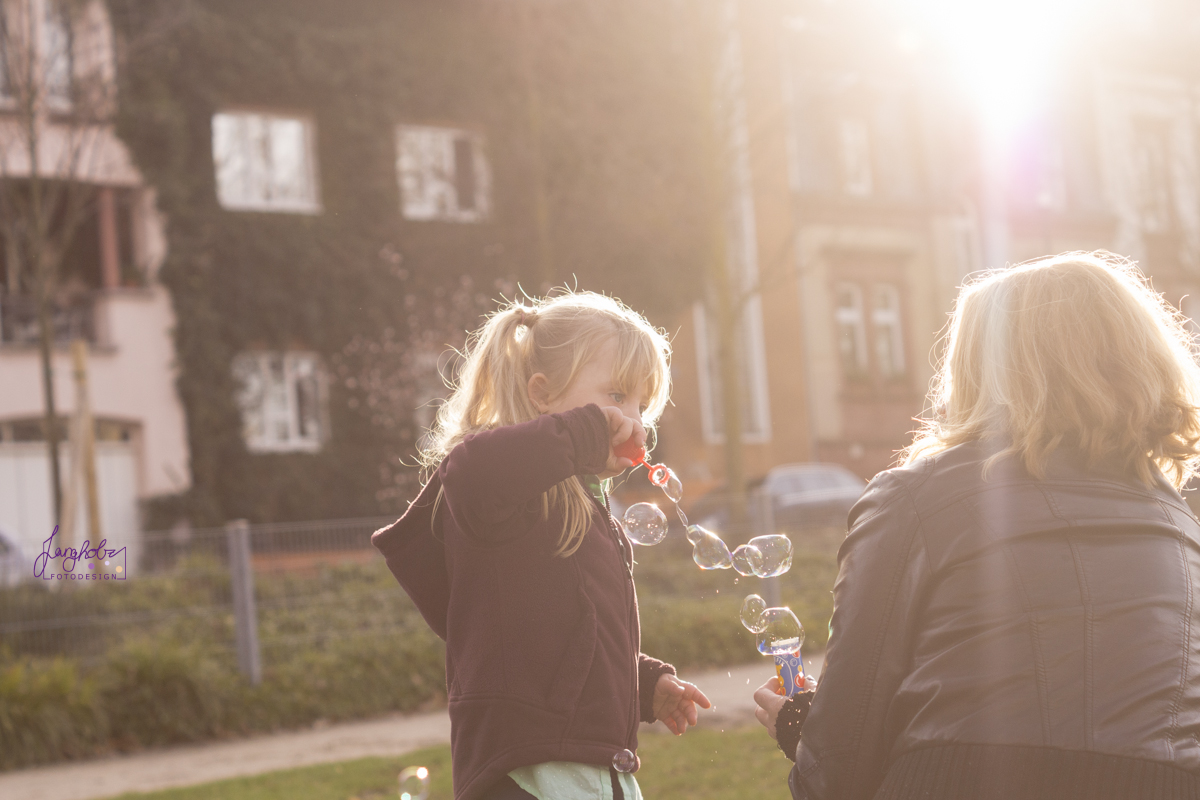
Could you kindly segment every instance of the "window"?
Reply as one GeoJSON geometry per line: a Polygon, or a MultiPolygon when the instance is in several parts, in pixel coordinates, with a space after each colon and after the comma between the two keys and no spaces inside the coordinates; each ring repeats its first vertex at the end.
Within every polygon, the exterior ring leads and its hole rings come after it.
{"type": "Polygon", "coordinates": [[[849,282],[835,284],[834,291],[835,304],[834,314],[838,343],[838,352],[843,374],[848,380],[859,381],[867,379],[872,372],[885,381],[905,377],[905,364],[900,293],[896,284],[886,283],[861,284],[849,282]]]}
{"type": "Polygon", "coordinates": [[[43,4],[42,51],[43,84],[47,103],[53,108],[61,110],[70,107],[71,99],[73,63],[72,56],[72,40],[69,10],[62,0],[46,0],[43,4]]]}
{"type": "Polygon", "coordinates": [[[436,220],[462,222],[477,222],[486,218],[489,211],[489,175],[480,137],[461,130],[423,126],[400,125],[396,130],[397,168],[403,216],[411,220],[436,220]]]}
{"type": "Polygon", "coordinates": [[[855,378],[864,376],[867,371],[867,357],[865,323],[861,291],[857,285],[843,282],[835,287],[835,321],[838,339],[838,350],[843,372],[848,377],[855,378]]]}
{"type": "Polygon", "coordinates": [[[1161,120],[1141,120],[1134,123],[1133,164],[1135,195],[1141,221],[1145,231],[1153,233],[1169,230],[1172,226],[1171,180],[1170,176],[1171,152],[1168,124],[1161,120]]]}
{"type": "Polygon", "coordinates": [[[870,196],[873,191],[873,181],[870,144],[870,130],[866,122],[858,119],[842,119],[839,123],[839,146],[842,169],[842,187],[844,192],[851,195],[863,197],[870,196]]]}
{"type": "Polygon", "coordinates": [[[257,452],[318,451],[325,439],[326,421],[325,383],[317,355],[308,353],[263,353],[243,353],[234,360],[233,372],[240,385],[237,401],[242,414],[244,439],[248,449],[257,452]]]}
{"type": "Polygon", "coordinates": [[[319,211],[313,150],[313,125],[304,118],[252,112],[223,112],[214,115],[212,124],[213,150],[218,198],[221,205],[226,209],[312,213],[319,211]]]}
{"type": "Polygon", "coordinates": [[[899,293],[895,286],[888,284],[875,284],[874,289],[874,303],[872,311],[872,324],[874,332],[876,361],[881,376],[886,379],[902,377],[905,370],[900,312],[899,293]]]}
{"type": "Polygon", "coordinates": [[[0,0],[0,101],[11,101],[13,97],[13,89],[11,81],[9,65],[9,58],[16,56],[10,52],[10,35],[7,4],[0,0]]]}

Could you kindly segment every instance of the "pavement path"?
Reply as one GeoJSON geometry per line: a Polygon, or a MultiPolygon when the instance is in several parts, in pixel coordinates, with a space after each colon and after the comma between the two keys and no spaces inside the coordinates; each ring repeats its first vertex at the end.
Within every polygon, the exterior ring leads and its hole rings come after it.
{"type": "MultiPolygon", "coordinates": [[[[0,797],[4,800],[99,800],[134,791],[147,792],[318,764],[375,756],[393,756],[421,748],[450,742],[450,723],[446,710],[421,714],[388,716],[364,721],[319,725],[309,729],[264,735],[230,741],[180,746],[80,762],[70,762],[0,774],[0,797]]],[[[750,724],[753,720],[752,691],[773,674],[773,666],[766,660],[753,664],[680,676],[697,684],[713,702],[714,709],[701,712],[701,726],[750,724]]],[[[823,658],[819,655],[805,659],[809,674],[819,674],[823,658]]],[[[642,733],[667,732],[663,725],[642,725],[642,733]]]]}

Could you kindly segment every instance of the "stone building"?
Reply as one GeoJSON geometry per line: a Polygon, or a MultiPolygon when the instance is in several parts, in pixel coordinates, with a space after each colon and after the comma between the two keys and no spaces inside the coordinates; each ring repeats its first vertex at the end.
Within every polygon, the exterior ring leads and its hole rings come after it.
{"type": "MultiPolygon", "coordinates": [[[[1196,13],[1167,2],[1146,4],[1087,28],[1086,48],[1066,33],[1060,46],[1072,56],[1040,76],[1033,108],[995,135],[988,105],[957,80],[962,69],[904,3],[773,1],[729,4],[731,25],[723,69],[733,72],[721,107],[728,130],[730,269],[746,295],[741,321],[742,411],[747,476],[752,479],[780,463],[823,461],[841,463],[865,478],[889,466],[912,437],[939,354],[936,345],[960,283],[971,273],[1060,251],[1106,249],[1133,257],[1169,301],[1191,314],[1200,282],[1200,175],[1197,171],[1200,82],[1195,63],[1196,13]]],[[[675,405],[664,425],[664,445],[684,474],[701,483],[723,476],[719,383],[710,314],[700,302],[678,323],[675,405]]]]}

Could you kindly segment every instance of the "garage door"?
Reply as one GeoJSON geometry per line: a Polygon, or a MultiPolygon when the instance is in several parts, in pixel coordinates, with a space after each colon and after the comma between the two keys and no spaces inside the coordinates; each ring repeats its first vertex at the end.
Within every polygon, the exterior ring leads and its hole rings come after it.
{"type": "MultiPolygon", "coordinates": [[[[14,536],[25,555],[31,560],[42,551],[43,542],[54,530],[49,460],[44,443],[36,442],[0,443],[0,526],[14,536]]],[[[97,479],[103,537],[108,540],[107,548],[127,547],[126,565],[131,574],[135,573],[140,542],[137,490],[136,457],[131,444],[123,442],[96,442],[97,479]]],[[[77,546],[87,535],[86,505],[81,494],[75,526],[77,546]]],[[[64,444],[60,461],[65,483],[70,466],[67,448],[64,444]]]]}

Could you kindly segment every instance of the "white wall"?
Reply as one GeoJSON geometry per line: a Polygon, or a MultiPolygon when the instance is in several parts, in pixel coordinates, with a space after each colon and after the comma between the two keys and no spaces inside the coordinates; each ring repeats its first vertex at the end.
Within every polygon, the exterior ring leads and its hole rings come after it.
{"type": "MultiPolygon", "coordinates": [[[[187,489],[191,483],[184,411],[175,389],[174,349],[171,333],[175,321],[167,290],[159,285],[147,288],[110,290],[101,294],[96,307],[97,328],[103,332],[102,343],[92,347],[88,368],[90,398],[94,417],[120,420],[140,425],[136,495],[141,498],[187,489]]],[[[43,393],[36,347],[0,346],[0,420],[40,417],[43,411],[43,393]]],[[[58,412],[69,416],[75,407],[74,381],[69,352],[61,346],[54,355],[54,380],[58,412]]]]}

